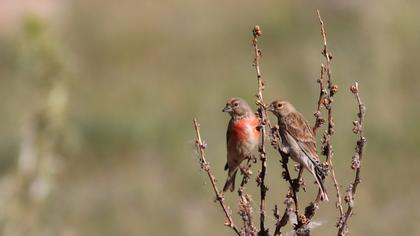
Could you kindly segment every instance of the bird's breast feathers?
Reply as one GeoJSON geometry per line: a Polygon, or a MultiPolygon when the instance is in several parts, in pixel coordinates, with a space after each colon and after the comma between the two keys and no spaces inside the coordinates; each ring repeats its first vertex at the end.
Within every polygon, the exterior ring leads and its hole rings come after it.
{"type": "Polygon", "coordinates": [[[250,139],[258,139],[258,138],[260,134],[257,128],[259,124],[259,120],[256,118],[245,118],[234,122],[233,129],[233,134],[238,141],[247,141],[250,139]]]}

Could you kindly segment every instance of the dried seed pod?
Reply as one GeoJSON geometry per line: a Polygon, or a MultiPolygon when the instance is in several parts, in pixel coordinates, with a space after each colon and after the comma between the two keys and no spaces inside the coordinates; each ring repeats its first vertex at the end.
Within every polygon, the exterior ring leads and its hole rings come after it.
{"type": "Polygon", "coordinates": [[[359,93],[358,92],[358,84],[356,81],[354,85],[351,85],[350,90],[353,94],[359,93]]]}
{"type": "Polygon", "coordinates": [[[351,168],[354,170],[360,168],[360,158],[358,153],[355,153],[352,159],[351,168]]]}
{"type": "Polygon", "coordinates": [[[308,220],[305,215],[301,214],[298,215],[298,220],[297,218],[298,221],[298,225],[300,223],[304,225],[309,222],[308,221],[308,220]]]}
{"type": "Polygon", "coordinates": [[[331,89],[331,94],[332,96],[336,94],[338,90],[338,85],[333,85],[331,89]]]}
{"type": "Polygon", "coordinates": [[[261,36],[262,34],[262,33],[261,29],[259,25],[256,25],[253,30],[253,33],[254,37],[261,36]]]}

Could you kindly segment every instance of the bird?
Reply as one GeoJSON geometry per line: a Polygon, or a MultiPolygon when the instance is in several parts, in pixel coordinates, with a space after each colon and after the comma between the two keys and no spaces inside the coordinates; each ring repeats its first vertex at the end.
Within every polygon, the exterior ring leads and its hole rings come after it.
{"type": "Polygon", "coordinates": [[[228,170],[228,176],[222,192],[225,192],[229,189],[232,193],[235,188],[235,178],[239,167],[242,161],[252,157],[254,149],[258,146],[259,142],[260,132],[258,128],[261,123],[247,102],[244,99],[235,97],[228,100],[225,107],[222,111],[228,113],[231,118],[228,124],[226,135],[227,153],[227,162],[225,166],[225,170],[228,170]]]}
{"type": "Polygon", "coordinates": [[[327,193],[324,184],[324,180],[327,172],[323,169],[317,153],[315,136],[310,126],[301,113],[300,114],[291,103],[287,101],[275,100],[267,108],[267,110],[273,113],[278,119],[279,131],[281,139],[281,150],[287,154],[296,162],[308,170],[315,178],[317,184],[318,184],[322,200],[328,201],[327,193]]]}

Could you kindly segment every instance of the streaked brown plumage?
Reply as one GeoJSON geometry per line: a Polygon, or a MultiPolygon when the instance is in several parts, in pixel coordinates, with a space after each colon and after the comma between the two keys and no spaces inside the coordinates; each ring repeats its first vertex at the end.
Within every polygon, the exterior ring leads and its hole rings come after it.
{"type": "Polygon", "coordinates": [[[227,162],[225,166],[225,170],[228,170],[228,177],[224,186],[223,191],[231,190],[229,191],[234,191],[235,187],[235,179],[238,168],[243,160],[250,158],[259,141],[259,132],[257,129],[259,122],[254,113],[246,101],[240,98],[232,98],[228,100],[223,112],[227,112],[231,117],[228,126],[226,135],[227,147],[227,162]]]}
{"type": "Polygon", "coordinates": [[[286,101],[275,101],[270,104],[268,110],[271,111],[278,118],[278,122],[280,134],[282,141],[283,151],[289,154],[293,160],[304,166],[315,178],[321,193],[324,200],[328,201],[328,198],[324,184],[325,172],[322,167],[317,153],[315,137],[311,128],[308,123],[300,113],[296,110],[292,104],[286,101]]]}

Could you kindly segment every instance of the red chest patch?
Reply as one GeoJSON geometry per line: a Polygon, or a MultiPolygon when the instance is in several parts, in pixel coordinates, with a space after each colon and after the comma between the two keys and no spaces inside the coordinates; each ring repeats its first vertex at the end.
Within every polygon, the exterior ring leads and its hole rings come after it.
{"type": "Polygon", "coordinates": [[[259,124],[259,120],[256,118],[246,118],[235,122],[233,126],[233,133],[238,140],[245,140],[250,138],[259,137],[260,133],[257,129],[257,128],[259,124]]]}

